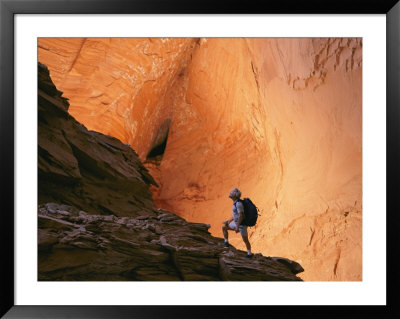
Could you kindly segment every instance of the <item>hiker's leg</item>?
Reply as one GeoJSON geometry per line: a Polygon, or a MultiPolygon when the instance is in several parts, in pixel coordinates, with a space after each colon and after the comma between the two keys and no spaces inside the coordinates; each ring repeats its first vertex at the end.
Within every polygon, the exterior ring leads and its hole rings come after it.
{"type": "Polygon", "coordinates": [[[248,252],[252,251],[251,250],[251,246],[250,243],[248,239],[247,226],[242,226],[241,224],[240,228],[240,232],[242,236],[242,238],[246,246],[248,252]]]}
{"type": "Polygon", "coordinates": [[[224,224],[222,228],[223,234],[224,235],[224,239],[228,240],[228,231],[234,230],[236,226],[235,222],[231,222],[230,224],[224,224]]]}
{"type": "Polygon", "coordinates": [[[242,238],[245,244],[248,251],[251,251],[251,247],[250,243],[248,239],[248,238],[247,234],[246,236],[242,236],[242,238]]]}
{"type": "Polygon", "coordinates": [[[222,227],[222,231],[223,233],[224,239],[228,240],[228,227],[227,225],[223,225],[222,227]]]}

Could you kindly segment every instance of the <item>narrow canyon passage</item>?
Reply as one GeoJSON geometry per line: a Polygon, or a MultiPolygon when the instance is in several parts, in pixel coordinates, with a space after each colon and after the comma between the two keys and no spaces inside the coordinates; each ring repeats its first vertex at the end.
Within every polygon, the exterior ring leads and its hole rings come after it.
{"type": "MultiPolygon", "coordinates": [[[[249,236],[254,251],[269,256],[284,256],[300,263],[306,269],[300,276],[303,280],[330,281],[347,281],[362,280],[362,41],[358,38],[273,38],[200,38],[150,38],[39,38],[38,43],[38,61],[47,65],[56,86],[70,101],[69,113],[89,129],[113,136],[130,145],[138,154],[159,186],[151,189],[155,203],[191,221],[211,224],[211,235],[222,237],[221,222],[230,217],[232,203],[227,194],[236,186],[259,207],[261,212],[257,225],[249,230],[249,236]]],[[[231,243],[240,249],[246,248],[238,235],[231,234],[231,243]]]]}

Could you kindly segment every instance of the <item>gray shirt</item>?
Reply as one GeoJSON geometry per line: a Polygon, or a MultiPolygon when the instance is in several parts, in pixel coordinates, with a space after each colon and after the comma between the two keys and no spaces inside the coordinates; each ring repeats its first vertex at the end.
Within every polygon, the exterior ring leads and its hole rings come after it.
{"type": "Polygon", "coordinates": [[[232,209],[234,221],[237,223],[239,221],[239,217],[240,213],[244,213],[244,208],[242,202],[241,202],[238,200],[236,200],[233,205],[233,207],[232,209]]]}

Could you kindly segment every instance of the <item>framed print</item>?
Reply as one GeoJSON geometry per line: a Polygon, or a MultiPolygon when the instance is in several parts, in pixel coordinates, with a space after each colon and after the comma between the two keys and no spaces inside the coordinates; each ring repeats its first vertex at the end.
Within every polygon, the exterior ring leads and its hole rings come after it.
{"type": "Polygon", "coordinates": [[[399,54],[399,2],[351,1],[343,7],[331,1],[315,5],[314,1],[222,6],[206,2],[188,5],[179,1],[1,1],[1,161],[3,242],[1,315],[7,318],[71,317],[122,318],[182,316],[203,317],[212,312],[222,315],[244,315],[256,309],[262,313],[301,315],[330,311],[339,315],[370,314],[391,317],[399,313],[395,297],[394,244],[398,242],[394,209],[398,158],[399,54]]]}

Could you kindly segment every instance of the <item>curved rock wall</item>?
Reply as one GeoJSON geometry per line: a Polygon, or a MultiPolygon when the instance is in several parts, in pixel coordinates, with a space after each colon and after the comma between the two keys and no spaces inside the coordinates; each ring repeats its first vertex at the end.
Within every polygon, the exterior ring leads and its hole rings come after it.
{"type": "MultiPolygon", "coordinates": [[[[298,261],[305,269],[301,276],[304,280],[362,280],[362,98],[362,39],[255,39],[176,39],[39,39],[39,61],[48,65],[56,85],[70,100],[70,113],[90,129],[115,136],[135,149],[161,187],[153,189],[153,196],[158,206],[172,211],[191,221],[211,224],[211,234],[221,236],[221,221],[230,217],[231,201],[227,196],[231,188],[237,186],[261,208],[259,223],[248,232],[254,251],[270,255],[279,255],[298,261]],[[153,157],[147,158],[149,153],[161,145],[166,146],[153,157]]],[[[231,233],[231,243],[241,249],[245,248],[238,235],[231,233]]]]}
{"type": "Polygon", "coordinates": [[[70,99],[72,106],[69,111],[78,120],[90,129],[114,136],[124,142],[130,143],[141,156],[149,151],[150,146],[157,132],[153,129],[159,126],[171,113],[170,108],[162,108],[164,97],[172,85],[175,79],[184,67],[194,44],[194,39],[140,39],[100,38],[87,39],[71,38],[41,38],[38,42],[39,60],[49,67],[53,80],[59,89],[70,99]]]}

